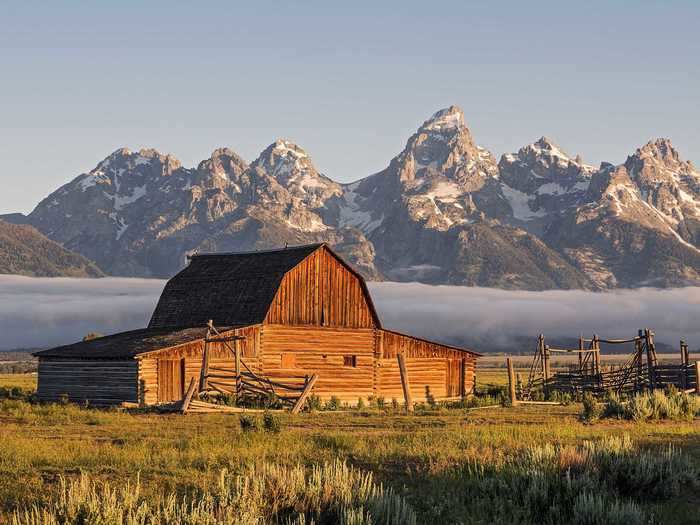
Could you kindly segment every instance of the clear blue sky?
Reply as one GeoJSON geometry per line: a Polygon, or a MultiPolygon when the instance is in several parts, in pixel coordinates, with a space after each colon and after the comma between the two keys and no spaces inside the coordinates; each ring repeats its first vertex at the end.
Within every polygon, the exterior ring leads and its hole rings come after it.
{"type": "Polygon", "coordinates": [[[700,2],[452,2],[403,0],[399,2],[212,2],[100,2],[3,2],[0,14],[0,213],[29,210],[50,191],[88,169],[118,147],[153,147],[173,154],[187,166],[195,164],[220,146],[230,146],[249,161],[278,136],[294,140],[309,152],[319,170],[337,180],[350,181],[382,169],[420,123],[436,110],[454,103],[461,106],[476,140],[499,156],[547,134],[572,154],[581,153],[587,162],[620,161],[651,137],[669,136],[685,158],[700,162],[700,2]]]}

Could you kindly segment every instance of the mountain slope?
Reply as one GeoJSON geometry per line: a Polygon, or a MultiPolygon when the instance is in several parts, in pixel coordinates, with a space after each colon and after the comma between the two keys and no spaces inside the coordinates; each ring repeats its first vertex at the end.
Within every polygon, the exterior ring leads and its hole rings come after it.
{"type": "Polygon", "coordinates": [[[597,169],[570,155],[546,136],[497,160],[475,141],[460,109],[453,105],[434,114],[420,126],[384,170],[349,184],[339,184],[318,171],[307,152],[289,140],[278,139],[249,164],[228,148],[217,149],[195,168],[184,168],[174,157],[151,150],[133,152],[122,148],[44,199],[27,218],[12,218],[29,223],[60,244],[91,259],[112,275],[169,277],[185,265],[187,255],[196,252],[250,250],[323,241],[330,243],[368,278],[533,289],[568,288],[601,289],[628,286],[700,284],[700,175],[664,138],[647,143],[620,165],[603,164],[597,169]]]}
{"type": "Polygon", "coordinates": [[[69,276],[74,277],[99,277],[104,275],[94,264],[83,257],[67,250],[57,243],[47,238],[34,228],[30,226],[13,224],[0,220],[0,274],[14,274],[41,277],[69,276]]]}
{"type": "Polygon", "coordinates": [[[643,146],[621,166],[607,165],[595,174],[585,197],[586,202],[570,210],[547,230],[544,239],[549,244],[557,247],[601,287],[658,286],[663,287],[696,284],[700,282],[700,250],[696,247],[700,204],[700,175],[690,163],[682,162],[668,140],[661,139],[643,146]]]}
{"type": "Polygon", "coordinates": [[[435,114],[420,127],[386,169],[357,183],[347,186],[340,209],[339,223],[353,225],[362,230],[374,246],[379,270],[393,280],[415,280],[426,282],[536,289],[549,288],[589,288],[592,283],[563,257],[517,225],[507,223],[513,214],[493,155],[475,143],[458,107],[453,106],[435,114]]]}

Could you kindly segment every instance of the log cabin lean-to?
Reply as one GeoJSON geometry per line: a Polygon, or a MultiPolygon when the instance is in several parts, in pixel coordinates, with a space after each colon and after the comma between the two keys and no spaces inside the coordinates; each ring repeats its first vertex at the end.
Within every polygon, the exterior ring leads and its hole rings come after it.
{"type": "MultiPolygon", "coordinates": [[[[318,375],[313,393],[325,400],[333,396],[352,405],[371,396],[404,400],[397,355],[403,353],[413,401],[456,399],[473,393],[476,352],[407,335],[383,328],[363,278],[324,243],[266,251],[194,255],[187,267],[167,282],[147,328],[120,333],[38,352],[38,398],[49,402],[61,399],[101,406],[130,402],[148,405],[182,400],[191,378],[199,379],[209,319],[223,336],[238,335],[239,355],[247,368],[259,375],[278,381],[292,380],[304,375],[318,375]]],[[[233,369],[234,357],[224,342],[209,342],[209,365],[214,369],[233,369]]]]}

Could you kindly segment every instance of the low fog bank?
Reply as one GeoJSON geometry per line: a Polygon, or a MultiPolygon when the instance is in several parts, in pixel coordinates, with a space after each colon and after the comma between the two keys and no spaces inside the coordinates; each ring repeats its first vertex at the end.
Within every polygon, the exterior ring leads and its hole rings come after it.
{"type": "Polygon", "coordinates": [[[34,278],[10,275],[0,275],[0,349],[33,348],[48,347],[75,342],[91,331],[105,334],[145,327],[166,281],[157,280],[125,278],[81,279],[73,278],[34,278]]]}
{"type": "Polygon", "coordinates": [[[386,327],[417,334],[428,338],[467,345],[482,351],[530,352],[534,350],[534,337],[543,332],[549,341],[573,342],[582,332],[587,338],[595,333],[604,338],[629,338],[635,336],[639,328],[649,327],[655,331],[657,342],[668,344],[675,352],[680,338],[686,339],[692,349],[700,347],[700,288],[694,287],[663,290],[650,288],[599,293],[580,291],[553,291],[535,292],[449,286],[432,286],[413,283],[369,283],[375,304],[386,327]]]}
{"type": "MultiPolygon", "coordinates": [[[[700,347],[700,288],[624,290],[606,293],[575,291],[530,292],[448,286],[431,286],[412,283],[369,283],[375,304],[386,327],[432,339],[467,345],[481,351],[507,350],[513,352],[532,352],[532,338],[542,331],[551,342],[577,338],[580,332],[589,335],[595,333],[608,338],[627,338],[636,334],[637,329],[647,326],[655,330],[658,341],[677,349],[679,338],[685,338],[693,349],[700,347]]],[[[55,278],[34,278],[0,275],[0,349],[48,347],[77,341],[89,332],[110,333],[145,327],[165,282],[160,280],[121,278],[87,279],[55,278]]]]}

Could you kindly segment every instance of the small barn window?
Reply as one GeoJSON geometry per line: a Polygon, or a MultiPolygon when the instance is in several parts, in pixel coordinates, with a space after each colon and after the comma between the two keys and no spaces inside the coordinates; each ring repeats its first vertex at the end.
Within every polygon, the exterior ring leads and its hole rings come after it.
{"type": "Polygon", "coordinates": [[[357,365],[357,356],[355,355],[345,355],[344,358],[344,366],[349,367],[356,367],[357,365]]]}
{"type": "Polygon", "coordinates": [[[281,353],[281,368],[286,369],[292,368],[296,368],[296,355],[293,353],[281,353]]]}

